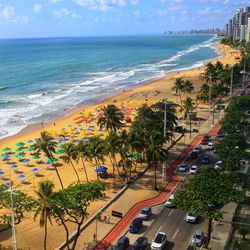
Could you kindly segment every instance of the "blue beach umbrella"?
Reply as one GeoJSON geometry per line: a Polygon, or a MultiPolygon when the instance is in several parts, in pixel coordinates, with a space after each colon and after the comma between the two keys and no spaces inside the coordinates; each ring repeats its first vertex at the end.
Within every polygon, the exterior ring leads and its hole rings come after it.
{"type": "Polygon", "coordinates": [[[48,165],[52,164],[50,163],[52,162],[46,162],[43,164],[48,165]]]}
{"type": "Polygon", "coordinates": [[[94,172],[99,173],[103,171],[100,169],[94,169],[94,172]]]}
{"type": "Polygon", "coordinates": [[[63,142],[61,141],[56,142],[59,144],[63,142]]]}
{"type": "Polygon", "coordinates": [[[103,171],[105,171],[109,168],[103,166],[99,166],[99,169],[103,171]]]}
{"type": "Polygon", "coordinates": [[[88,131],[92,131],[92,129],[85,129],[88,131]]]}
{"type": "Polygon", "coordinates": [[[73,125],[68,125],[68,127],[71,127],[73,125]]]}
{"type": "Polygon", "coordinates": [[[61,135],[59,134],[57,135],[55,136],[57,137],[61,137],[61,135]]]}
{"type": "Polygon", "coordinates": [[[79,143],[80,141],[81,140],[76,140],[75,143],[79,143]]]}
{"type": "Polygon", "coordinates": [[[38,140],[38,138],[34,138],[34,140],[38,140]]]}
{"type": "Polygon", "coordinates": [[[74,136],[70,136],[69,138],[74,138],[74,136]]]}
{"type": "Polygon", "coordinates": [[[2,175],[6,172],[1,171],[0,170],[0,175],[2,175]]]}
{"type": "Polygon", "coordinates": [[[79,126],[83,126],[80,124],[76,125],[79,126]]]}
{"type": "Polygon", "coordinates": [[[11,168],[15,168],[19,166],[15,164],[16,165],[12,165],[11,168]]]}
{"type": "Polygon", "coordinates": [[[33,140],[29,140],[29,141],[26,142],[29,143],[33,142],[33,140]]]}
{"type": "Polygon", "coordinates": [[[69,139],[64,139],[61,141],[66,142],[64,141],[69,141],[69,139]]]}
{"type": "Polygon", "coordinates": [[[23,162],[29,162],[31,160],[27,159],[24,159],[23,162]]]}
{"type": "Polygon", "coordinates": [[[4,155],[2,159],[5,159],[3,160],[10,158],[10,156],[9,155],[5,155],[5,157],[4,155]]]}
{"type": "Polygon", "coordinates": [[[19,175],[18,178],[25,178],[25,175],[19,175]]]}
{"type": "Polygon", "coordinates": [[[39,170],[40,169],[36,168],[34,168],[30,171],[35,172],[39,170]]]}
{"type": "Polygon", "coordinates": [[[81,138],[81,140],[88,140],[90,138],[86,137],[82,137],[84,138],[81,138]]]}

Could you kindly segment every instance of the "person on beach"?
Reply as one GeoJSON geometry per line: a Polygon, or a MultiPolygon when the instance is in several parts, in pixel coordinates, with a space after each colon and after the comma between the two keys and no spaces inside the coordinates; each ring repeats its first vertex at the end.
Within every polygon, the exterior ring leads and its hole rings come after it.
{"type": "Polygon", "coordinates": [[[104,220],[105,224],[107,221],[107,217],[108,216],[104,215],[104,220]]]}
{"type": "Polygon", "coordinates": [[[110,215],[108,215],[107,218],[107,223],[110,223],[110,215]]]}

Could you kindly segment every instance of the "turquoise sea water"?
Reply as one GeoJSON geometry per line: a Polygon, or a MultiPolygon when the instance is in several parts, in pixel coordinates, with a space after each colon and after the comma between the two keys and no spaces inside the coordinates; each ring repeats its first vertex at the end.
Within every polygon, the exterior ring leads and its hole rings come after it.
{"type": "Polygon", "coordinates": [[[140,83],[162,77],[167,73],[192,68],[197,68],[203,66],[207,60],[218,57],[218,52],[215,46],[219,41],[215,36],[207,35],[191,35],[187,36],[136,36],[81,38],[65,38],[0,40],[0,139],[15,134],[25,127],[30,124],[48,120],[64,113],[65,109],[69,110],[80,104],[86,104],[103,99],[107,94],[120,92],[134,87],[140,83]]]}

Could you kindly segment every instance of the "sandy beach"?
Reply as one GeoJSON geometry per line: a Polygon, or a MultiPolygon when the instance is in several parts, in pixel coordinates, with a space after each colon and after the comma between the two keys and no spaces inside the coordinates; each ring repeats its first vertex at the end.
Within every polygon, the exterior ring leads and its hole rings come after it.
{"type": "MultiPolygon", "coordinates": [[[[194,92],[190,97],[196,97],[202,83],[199,77],[204,70],[204,66],[202,68],[178,73],[149,83],[136,88],[129,91],[125,91],[115,96],[106,99],[93,105],[81,109],[67,117],[55,121],[47,125],[41,124],[41,128],[26,132],[21,132],[14,136],[0,140],[0,150],[9,147],[12,153],[10,159],[6,160],[1,160],[1,165],[0,170],[6,172],[0,181],[0,185],[8,182],[9,170],[11,165],[16,164],[18,165],[16,174],[11,168],[11,175],[14,189],[25,189],[29,195],[34,195],[33,190],[36,190],[40,181],[48,179],[54,181],[57,191],[60,187],[55,171],[52,168],[44,169],[47,159],[41,154],[40,164],[37,160],[33,159],[33,152],[26,151],[33,142],[27,143],[31,139],[34,143],[34,139],[39,137],[42,130],[50,131],[54,135],[65,133],[66,138],[70,140],[78,140],[85,136],[88,136],[86,129],[92,128],[91,134],[105,136],[105,132],[100,131],[96,123],[98,115],[98,107],[113,103],[115,99],[116,105],[125,110],[125,116],[129,116],[133,119],[136,108],[146,102],[150,104],[167,97],[169,101],[179,103],[180,99],[179,96],[175,96],[171,88],[177,77],[183,77],[184,80],[190,80],[194,86],[194,92]],[[24,142],[25,159],[31,160],[26,163],[21,161],[15,157],[18,142],[24,142]],[[25,175],[24,184],[20,183],[20,178],[17,176],[22,174],[25,175]],[[36,177],[31,170],[36,167],[39,169],[36,177]]],[[[32,213],[30,216],[25,218],[17,227],[17,240],[19,249],[42,249],[43,245],[44,229],[39,227],[39,220],[34,222],[32,213]]],[[[108,178],[103,181],[107,184],[106,198],[100,201],[95,202],[91,205],[88,211],[90,216],[99,208],[105,204],[123,185],[123,179],[114,182],[112,178],[108,178]]],[[[63,242],[65,237],[63,228],[58,227],[54,222],[53,226],[49,226],[48,231],[48,249],[54,249],[63,242]]],[[[216,61],[220,61],[224,64],[234,65],[237,61],[237,57],[241,57],[239,53],[229,53],[233,48],[219,43],[218,48],[224,56],[218,59],[212,60],[211,63],[216,63],[216,61]]],[[[65,187],[76,181],[76,177],[71,167],[59,159],[58,164],[58,169],[65,187]]],[[[0,243],[3,249],[10,249],[12,244],[11,229],[0,234],[0,243]]],[[[92,165],[87,163],[88,175],[90,180],[95,181],[97,176],[92,165]]],[[[81,164],[74,163],[79,173],[81,183],[86,182],[84,172],[81,164]]],[[[111,169],[111,163],[106,158],[105,166],[111,169]]],[[[71,226],[72,233],[75,226],[71,226]]],[[[55,155],[58,159],[60,155],[55,155]]]]}

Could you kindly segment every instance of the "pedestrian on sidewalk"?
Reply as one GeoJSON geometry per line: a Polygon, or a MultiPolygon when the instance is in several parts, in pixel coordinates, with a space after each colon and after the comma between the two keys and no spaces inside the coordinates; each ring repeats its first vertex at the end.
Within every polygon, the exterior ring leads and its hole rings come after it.
{"type": "Polygon", "coordinates": [[[110,223],[110,215],[108,215],[107,218],[107,223],[110,223]]]}
{"type": "Polygon", "coordinates": [[[105,224],[107,221],[107,217],[108,216],[104,215],[104,220],[105,224]]]}
{"type": "Polygon", "coordinates": [[[93,240],[95,243],[96,239],[96,234],[94,232],[93,236],[93,240]]]}

